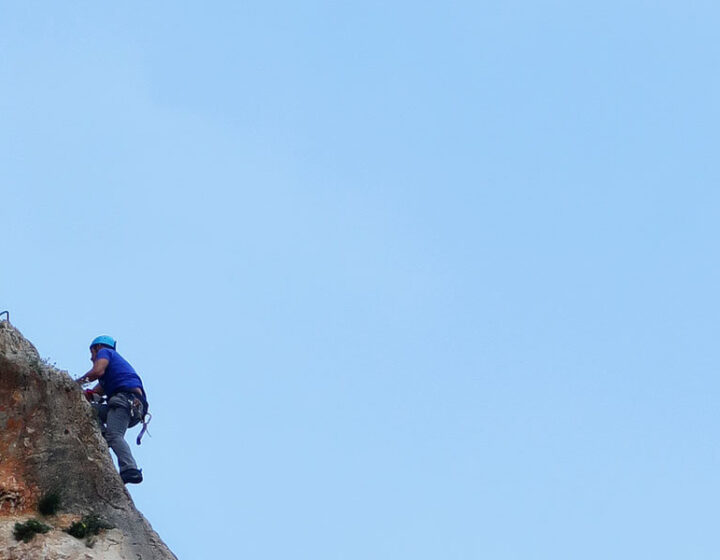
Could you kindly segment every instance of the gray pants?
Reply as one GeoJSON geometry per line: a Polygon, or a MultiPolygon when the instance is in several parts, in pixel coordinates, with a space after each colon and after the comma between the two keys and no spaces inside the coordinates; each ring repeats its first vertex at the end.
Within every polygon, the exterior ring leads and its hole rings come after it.
{"type": "Polygon", "coordinates": [[[137,469],[137,465],[133,457],[129,446],[124,438],[127,429],[137,424],[139,420],[133,412],[131,396],[126,393],[116,393],[104,404],[96,406],[103,435],[110,447],[117,457],[120,473],[128,469],[137,469]]]}

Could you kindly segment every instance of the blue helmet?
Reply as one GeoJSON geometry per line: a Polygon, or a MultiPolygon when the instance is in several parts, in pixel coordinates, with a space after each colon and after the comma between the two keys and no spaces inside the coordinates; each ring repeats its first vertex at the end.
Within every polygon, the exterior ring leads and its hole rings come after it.
{"type": "Polygon", "coordinates": [[[97,337],[91,342],[90,347],[91,349],[95,345],[99,344],[106,345],[112,348],[112,349],[116,349],[116,341],[113,337],[106,335],[102,335],[97,337]]]}

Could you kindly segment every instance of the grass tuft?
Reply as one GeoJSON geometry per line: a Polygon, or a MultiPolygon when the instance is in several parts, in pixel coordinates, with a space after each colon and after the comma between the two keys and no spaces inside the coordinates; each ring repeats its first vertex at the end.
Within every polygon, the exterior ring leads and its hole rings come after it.
{"type": "Polygon", "coordinates": [[[61,503],[61,496],[59,492],[55,491],[50,491],[41,498],[38,504],[38,511],[45,516],[54,515],[60,509],[61,503]]]}
{"type": "Polygon", "coordinates": [[[17,523],[15,524],[13,533],[16,540],[20,541],[21,540],[26,543],[31,541],[37,533],[47,533],[51,528],[51,527],[42,523],[36,519],[30,519],[24,523],[17,523]]]}
{"type": "Polygon", "coordinates": [[[84,515],[81,520],[73,523],[65,532],[76,538],[81,539],[95,535],[98,535],[102,530],[111,529],[114,527],[95,514],[84,515]]]}

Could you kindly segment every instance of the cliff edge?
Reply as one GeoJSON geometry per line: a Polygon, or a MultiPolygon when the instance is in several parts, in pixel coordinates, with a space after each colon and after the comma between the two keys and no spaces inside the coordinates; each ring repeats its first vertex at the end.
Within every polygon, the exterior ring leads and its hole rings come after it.
{"type": "Polygon", "coordinates": [[[8,321],[0,323],[0,560],[104,559],[109,560],[177,560],[133,503],[117,472],[93,414],[80,389],[67,373],[45,363],[33,345],[8,321]],[[71,525],[89,514],[112,527],[88,538],[78,539],[64,531],[71,525]],[[14,530],[17,523],[23,523],[34,517],[50,528],[45,534],[37,534],[28,542],[15,539],[14,530]],[[60,497],[60,507],[56,514],[43,516],[38,511],[38,503],[52,495],[60,497]]]}

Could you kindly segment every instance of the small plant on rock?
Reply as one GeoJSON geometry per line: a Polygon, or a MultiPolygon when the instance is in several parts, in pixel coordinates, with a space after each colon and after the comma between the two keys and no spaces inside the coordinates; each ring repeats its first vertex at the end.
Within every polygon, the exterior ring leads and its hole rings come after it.
{"type": "Polygon", "coordinates": [[[60,509],[61,503],[61,496],[59,492],[55,491],[49,491],[40,500],[38,504],[38,510],[43,516],[54,515],[60,509]]]}
{"type": "Polygon", "coordinates": [[[81,520],[73,523],[65,532],[76,538],[81,539],[97,535],[104,530],[113,528],[113,526],[95,514],[84,515],[81,520]]]}
{"type": "Polygon", "coordinates": [[[17,523],[15,524],[13,533],[16,540],[20,541],[21,540],[26,543],[31,541],[37,533],[47,533],[51,528],[51,527],[42,523],[36,519],[30,519],[24,523],[17,523]]]}

